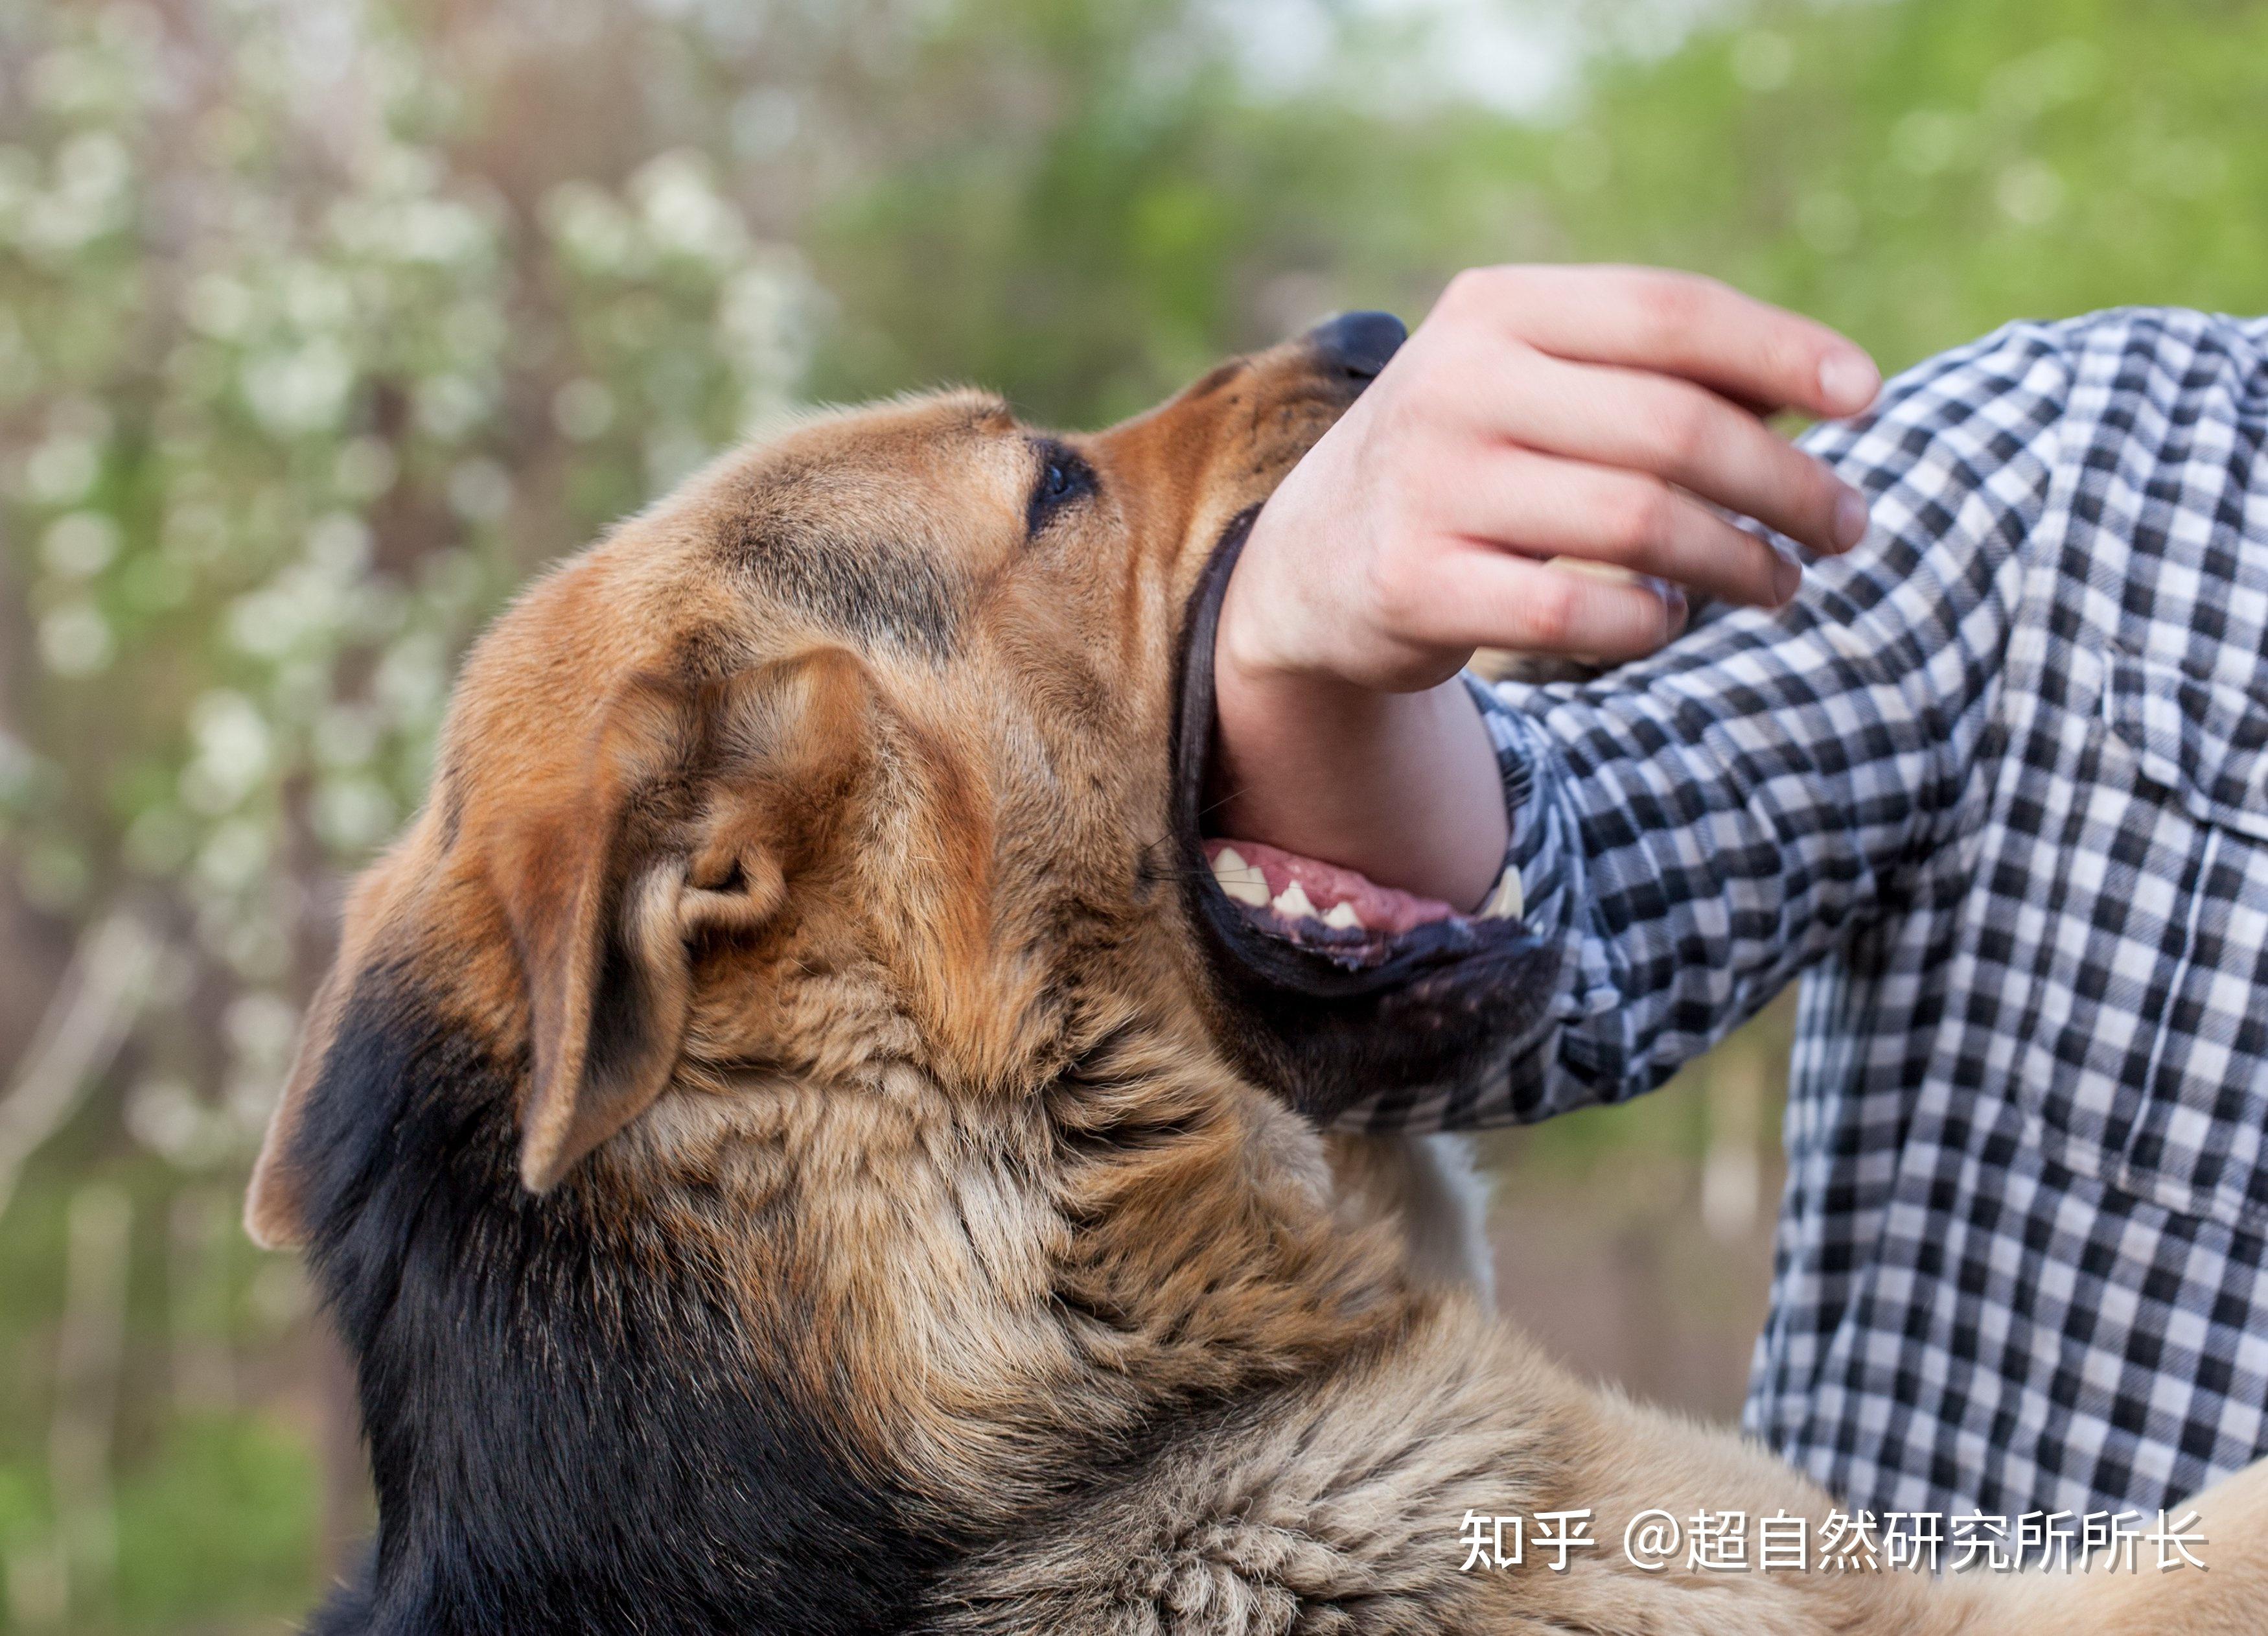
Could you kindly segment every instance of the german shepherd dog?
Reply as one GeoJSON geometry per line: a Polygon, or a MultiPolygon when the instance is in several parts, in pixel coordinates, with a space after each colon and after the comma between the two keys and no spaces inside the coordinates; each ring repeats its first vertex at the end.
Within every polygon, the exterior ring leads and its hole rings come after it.
{"type": "Polygon", "coordinates": [[[1327,1139],[1322,1124],[1367,1092],[1507,1071],[1558,959],[1513,916],[1465,917],[1300,859],[1210,857],[1201,833],[1217,599],[1251,512],[1381,365],[1399,326],[1336,323],[1217,369],[1162,407],[1093,437],[1038,434],[989,394],[955,390],[821,417],[725,458],[528,589],[465,662],[425,808],[358,885],[249,1191],[248,1226],[262,1244],[301,1246],[355,1365],[379,1512],[370,1567],[315,1617],[320,1632],[1583,1632],[1594,1636],[2260,1632],[2268,1628],[2268,1480],[2255,1469],[2198,1500],[2212,1571],[2173,1573],[1641,1571],[1620,1548],[1630,1520],[1652,1508],[1827,1517],[1832,1500],[1762,1450],[1575,1382],[1493,1319],[1458,1266],[1455,1188],[1436,1144],[1327,1139]],[[1578,1510],[1602,1548],[1469,1566],[1462,1518],[1578,1510]]]}

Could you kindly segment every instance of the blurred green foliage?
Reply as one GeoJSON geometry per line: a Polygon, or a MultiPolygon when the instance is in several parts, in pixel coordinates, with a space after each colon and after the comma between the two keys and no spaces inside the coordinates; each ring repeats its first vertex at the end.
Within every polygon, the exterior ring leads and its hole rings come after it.
{"type": "Polygon", "coordinates": [[[2253,0],[1908,0],[1764,11],[1751,25],[1703,35],[1662,63],[1607,68],[1589,107],[1561,131],[1484,136],[1456,148],[1465,178],[1537,176],[1543,228],[1522,248],[1546,254],[1690,265],[1838,325],[1897,368],[2014,318],[2060,316],[2133,302],[2258,313],[2268,304],[2268,8],[2253,0]]]}
{"type": "Polygon", "coordinates": [[[1629,261],[1701,269],[1838,325],[1897,367],[2017,317],[2062,315],[2132,302],[2258,313],[2268,296],[2268,7],[2255,0],[1863,0],[1736,8],[1663,57],[1600,50],[1566,115],[1530,123],[1461,104],[1379,107],[1369,92],[1403,40],[1361,34],[1304,94],[1255,102],[1219,61],[1169,77],[1129,73],[1163,6],[1065,7],[969,7],[886,88],[893,101],[979,79],[971,61],[1027,84],[999,117],[939,125],[926,150],[829,200],[801,237],[836,317],[821,339],[810,384],[822,395],[854,398],[917,380],[970,377],[1007,390],[1035,413],[1080,424],[1139,409],[1226,350],[1264,343],[1336,305],[1399,306],[1414,321],[1450,272],[1489,260],[1629,261]]]}
{"type": "MultiPolygon", "coordinates": [[[[1587,44],[1553,111],[1521,119],[1425,86],[1433,48],[1408,9],[1296,4],[1235,28],[1201,0],[847,0],[843,5],[298,0],[0,0],[0,1062],[26,1053],[75,948],[126,916],[158,951],[149,980],[116,997],[118,1035],[0,1212],[0,1628],[104,1631],[248,1628],[306,1604],[358,1515],[294,1271],[235,1236],[232,1198],[332,927],[340,881],[417,800],[453,654],[513,583],[780,408],[960,379],[1000,387],[1039,418],[1088,424],[1139,409],[1214,360],[1344,305],[1422,308],[1459,266],[1508,259],[1626,259],[1696,267],[1830,320],[1899,365],[2008,320],[2139,300],[2268,310],[2268,14],[2263,0],[1867,0],[1705,7],[1689,33],[1606,0],[1500,0],[1504,18],[1587,44]],[[1304,42],[1299,73],[1255,75],[1293,20],[1304,42]]],[[[1571,1124],[1535,1153],[1589,1167],[1631,1137],[1697,1155],[1710,1139],[1708,1105],[1686,1097],[1651,1128],[1619,1111],[1571,1124]]]]}
{"type": "Polygon", "coordinates": [[[1334,59],[1322,83],[1292,95],[1258,99],[1242,86],[1233,55],[1198,31],[1183,0],[1085,5],[1015,0],[958,9],[877,87],[878,102],[933,133],[903,159],[822,201],[799,237],[836,315],[821,335],[808,384],[817,396],[854,400],[924,380],[971,380],[1005,392],[1027,412],[1064,424],[1097,425],[1149,406],[1233,350],[1275,340],[1359,290],[1370,305],[1423,300],[1439,277],[1439,209],[1457,192],[1430,179],[1461,132],[1433,115],[1396,120],[1349,103],[1336,81],[1356,63],[1334,59]],[[989,104],[984,118],[952,114],[989,104]]]}

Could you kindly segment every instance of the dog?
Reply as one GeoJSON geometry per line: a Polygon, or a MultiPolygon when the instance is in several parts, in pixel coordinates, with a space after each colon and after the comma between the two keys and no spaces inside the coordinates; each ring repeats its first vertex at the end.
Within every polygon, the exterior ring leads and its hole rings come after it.
{"type": "Polygon", "coordinates": [[[725,457],[525,592],[466,660],[421,814],[357,884],[249,1188],[247,1227],[264,1246],[299,1246],[355,1367],[379,1514],[371,1566],[314,1617],[319,1632],[1590,1632],[1599,1636],[2257,1631],[2268,1625],[2268,1477],[2249,1470],[2195,1501],[2215,1553],[2208,1573],[1651,1573],[1617,1549],[1641,1511],[1829,1514],[1832,1500],[1760,1449],[1574,1382],[1493,1318],[1481,1296],[1472,1194],[1442,1142],[1325,1136],[1327,1122],[1369,1093],[1503,1071],[1535,1024],[1560,955],[1513,915],[1467,916],[1278,856],[1259,903],[1204,832],[1213,620],[1243,529],[1275,483],[1378,372],[1400,326],[1359,318],[1220,366],[1160,408],[1093,437],[1034,432],[993,395],[957,389],[822,416],[725,457]],[[1475,1566],[1463,1519],[1581,1510],[1604,1548],[1475,1566]]]}

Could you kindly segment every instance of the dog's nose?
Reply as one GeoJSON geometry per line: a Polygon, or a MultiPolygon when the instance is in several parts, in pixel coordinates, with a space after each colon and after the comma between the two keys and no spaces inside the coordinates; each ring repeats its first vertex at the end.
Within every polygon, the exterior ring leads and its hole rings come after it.
{"type": "Polygon", "coordinates": [[[1321,322],[1309,331],[1307,338],[1322,357],[1356,379],[1366,380],[1377,375],[1407,336],[1406,327],[1395,314],[1379,311],[1360,311],[1340,314],[1321,322]]]}

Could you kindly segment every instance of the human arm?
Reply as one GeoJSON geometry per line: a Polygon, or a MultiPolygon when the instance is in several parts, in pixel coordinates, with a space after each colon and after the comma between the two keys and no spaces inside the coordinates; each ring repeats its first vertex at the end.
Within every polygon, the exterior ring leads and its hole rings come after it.
{"type": "Polygon", "coordinates": [[[1762,1006],[1794,976],[1906,905],[1966,892],[1964,837],[1977,833],[1995,785],[1988,768],[2014,618],[2073,475],[2064,441],[2074,369],[2059,331],[2018,325],[1901,376],[1866,417],[1815,427],[1804,444],[1867,491],[1876,526],[1859,549],[1809,564],[1801,590],[1785,608],[1720,611],[1661,651],[1587,683],[1468,685],[1497,746],[1527,931],[1565,953],[1547,1020],[1504,1083],[1433,1087],[1354,1111],[1356,1121],[1408,1128],[1521,1120],[1650,1089],[1762,1006]]]}
{"type": "Polygon", "coordinates": [[[1879,379],[1863,353],[1824,328],[1689,276],[1616,268],[1492,269],[1462,276],[1368,390],[1286,479],[1256,519],[1224,602],[1216,653],[1219,830],[1349,866],[1380,881],[1469,909],[1485,895],[1505,857],[1504,804],[1488,735],[1456,674],[1482,645],[1532,653],[1626,659],[1656,649],[1683,623],[1681,586],[1733,603],[1778,606],[1795,592],[1797,564],[1705,505],[1756,518],[1817,551],[1845,549],[1865,532],[1860,497],[1764,427],[1754,409],[1789,404],[1814,413],[1849,413],[1870,400],[1879,379]],[[1596,560],[1653,578],[1617,583],[1546,565],[1553,556],[1596,560]]]}

